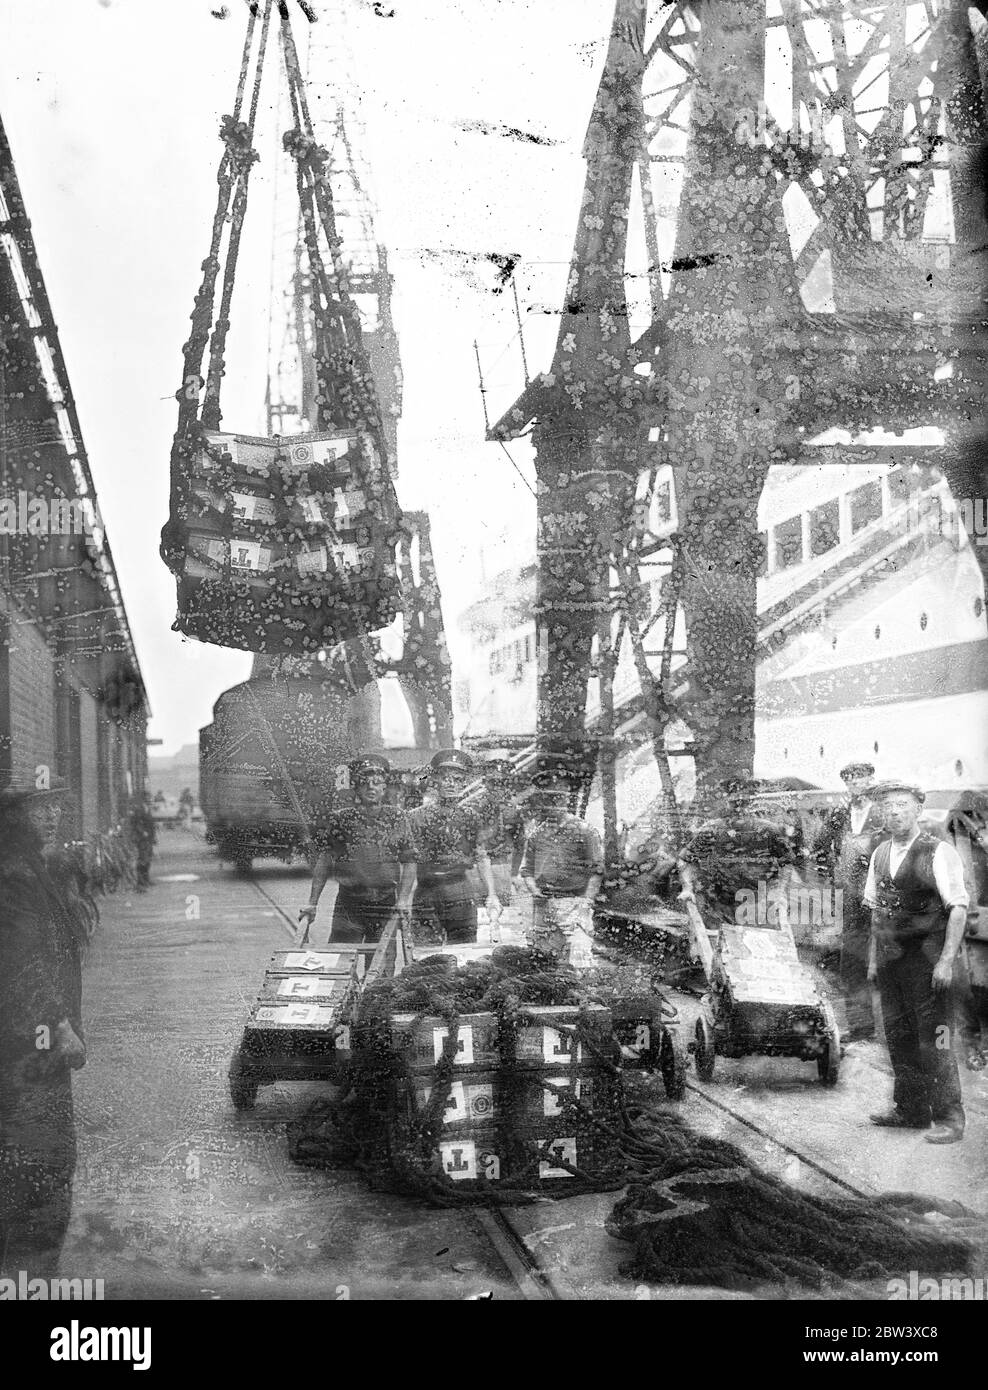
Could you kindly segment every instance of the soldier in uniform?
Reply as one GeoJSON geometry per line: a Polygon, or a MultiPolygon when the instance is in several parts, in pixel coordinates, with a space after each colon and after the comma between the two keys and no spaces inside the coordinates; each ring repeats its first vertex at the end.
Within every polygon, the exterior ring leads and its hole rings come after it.
{"type": "Polygon", "coordinates": [[[520,879],[533,897],[533,916],[529,939],[532,946],[555,956],[560,962],[582,968],[591,965],[590,945],[593,935],[593,907],[602,882],[604,867],[601,841],[597,831],[568,810],[574,773],[565,758],[553,755],[540,758],[533,779],[536,792],[536,823],[526,843],[520,879]]]}
{"type": "Polygon", "coordinates": [[[926,1142],[945,1145],[963,1138],[965,1122],[956,1057],[952,1045],[953,1024],[951,991],[955,960],[966,927],[968,900],[961,859],[952,845],[920,829],[919,818],[925,795],[917,786],[892,781],[881,788],[885,819],[891,837],[879,844],[871,856],[863,898],[873,917],[868,977],[878,984],[887,1044],[895,1080],[891,1110],[870,1116],[874,1124],[884,1127],[928,1130],[926,1142]]]}
{"type": "Polygon", "coordinates": [[[306,935],[316,915],[319,899],[327,881],[337,884],[329,942],[376,941],[394,911],[409,915],[415,880],[415,853],[407,819],[402,811],[385,803],[387,779],[391,769],[388,760],[378,755],[364,755],[349,765],[354,803],[331,813],[324,828],[316,836],[317,850],[309,902],[299,910],[299,919],[306,922],[306,935]]]}
{"type": "Polygon", "coordinates": [[[840,954],[840,983],[846,1009],[849,1041],[871,1039],[875,1033],[870,988],[867,981],[871,928],[870,913],[863,903],[864,884],[872,853],[881,840],[888,837],[880,807],[873,800],[874,766],[866,761],[846,765],[839,773],[847,788],[848,798],[829,815],[814,845],[813,854],[818,865],[842,893],[842,924],[840,954]]]}
{"type": "Polygon", "coordinates": [[[473,770],[473,759],[461,750],[443,750],[435,754],[430,764],[436,800],[415,810],[409,817],[417,862],[416,913],[422,917],[433,916],[449,942],[475,942],[477,937],[477,906],[470,880],[470,870],[476,866],[486,891],[486,908],[495,924],[501,912],[480,817],[476,810],[460,804],[463,790],[473,770]]]}
{"type": "Polygon", "coordinates": [[[512,881],[518,876],[525,847],[525,825],[523,812],[511,789],[512,764],[506,759],[496,758],[487,760],[483,769],[485,790],[476,808],[480,816],[496,888],[501,904],[506,907],[512,898],[512,881]]]}

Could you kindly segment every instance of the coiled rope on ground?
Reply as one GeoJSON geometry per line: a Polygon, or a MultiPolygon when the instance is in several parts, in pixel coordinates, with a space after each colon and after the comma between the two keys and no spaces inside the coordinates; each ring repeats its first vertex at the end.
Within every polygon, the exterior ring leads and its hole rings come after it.
{"type": "Polygon", "coordinates": [[[633,1247],[621,1273],[640,1281],[738,1288],[791,1284],[819,1289],[832,1281],[886,1278],[916,1268],[930,1274],[962,1273],[970,1268],[975,1218],[960,1205],[907,1194],[855,1199],[815,1197],[762,1170],[732,1143],[696,1134],[669,1106],[653,1101],[646,1079],[627,1084],[618,1065],[619,1050],[590,1028],[588,1005],[609,1003],[614,993],[606,978],[582,976],[533,950],[502,946],[489,958],[458,969],[452,957],[432,957],[365,991],[355,1031],[355,1060],[338,1097],[316,1102],[290,1131],[291,1155],[300,1162],[353,1166],[375,1187],[400,1192],[437,1206],[522,1205],[554,1192],[563,1196],[627,1188],[613,1209],[606,1230],[633,1247]],[[464,1014],[491,1013],[498,1019],[500,1046],[499,1089],[506,1103],[535,1077],[547,1089],[554,1088],[544,1075],[517,1066],[514,1041],[528,1009],[565,1004],[579,1009],[574,1025],[553,1024],[582,1044],[595,1077],[609,1088],[607,1105],[586,1106],[565,1087],[557,1092],[561,1128],[581,1126],[595,1145],[592,1172],[571,1165],[554,1153],[551,1162],[571,1175],[553,1185],[539,1182],[539,1159],[550,1156],[507,1128],[508,1178],[465,1186],[443,1172],[436,1153],[454,1077],[458,1021],[464,1014]],[[400,1013],[442,1019],[448,1031],[439,1060],[424,1076],[410,1073],[405,1052],[395,1046],[388,1020],[400,1013]],[[396,1124],[396,1098],[418,1082],[431,1088],[425,1108],[396,1124]]]}

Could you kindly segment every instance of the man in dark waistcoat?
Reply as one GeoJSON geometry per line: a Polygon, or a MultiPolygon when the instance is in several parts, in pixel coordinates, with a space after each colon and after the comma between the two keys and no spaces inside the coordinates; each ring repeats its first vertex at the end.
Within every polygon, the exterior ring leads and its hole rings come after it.
{"type": "Polygon", "coordinates": [[[878,1126],[929,1130],[926,1141],[940,1145],[962,1139],[965,1122],[957,1063],[953,1048],[952,983],[954,962],[965,930],[968,900],[960,857],[952,845],[920,830],[918,822],[925,795],[918,787],[894,781],[879,789],[890,839],[881,842],[871,856],[863,900],[872,913],[872,939],[868,978],[877,982],[894,1080],[892,1109],[870,1117],[878,1126]]]}
{"type": "Polygon", "coordinates": [[[867,761],[845,765],[840,774],[848,793],[847,799],[831,811],[813,847],[813,855],[820,868],[841,892],[842,916],[840,955],[840,983],[847,1015],[847,1041],[873,1039],[875,1031],[870,988],[867,979],[871,934],[870,912],[863,903],[864,885],[872,853],[882,839],[888,838],[880,806],[875,802],[873,790],[874,766],[867,761]]]}
{"type": "Polygon", "coordinates": [[[305,936],[316,916],[318,901],[328,880],[337,884],[329,942],[377,941],[390,916],[396,911],[409,915],[415,878],[415,851],[406,815],[385,801],[390,764],[380,755],[364,755],[349,765],[354,802],[331,813],[324,827],[314,835],[318,851],[314,867],[309,903],[300,910],[298,917],[306,922],[305,936]]]}
{"type": "Polygon", "coordinates": [[[449,942],[469,943],[477,941],[477,906],[470,880],[471,868],[478,869],[486,894],[486,908],[493,925],[502,913],[487,852],[484,828],[477,810],[461,804],[462,793],[473,770],[473,758],[461,750],[450,749],[437,752],[430,763],[437,800],[414,811],[409,817],[417,860],[416,917],[433,917],[449,942]]]}

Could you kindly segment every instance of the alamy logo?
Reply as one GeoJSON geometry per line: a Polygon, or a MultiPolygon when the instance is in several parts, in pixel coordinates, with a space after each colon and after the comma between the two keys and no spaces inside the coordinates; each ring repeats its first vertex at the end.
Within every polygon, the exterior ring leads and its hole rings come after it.
{"type": "Polygon", "coordinates": [[[790,925],[809,926],[840,926],[843,922],[843,890],[829,887],[813,887],[791,886],[787,895],[776,891],[770,892],[768,883],[760,880],[756,890],[746,889],[738,890],[735,895],[735,923],[740,926],[765,926],[778,928],[787,920],[790,925]]]}
{"type": "Polygon", "coordinates": [[[147,1370],[151,1363],[151,1327],[108,1327],[82,1326],[74,1320],[69,1325],[52,1328],[51,1337],[50,1357],[53,1361],[130,1361],[134,1370],[147,1370]]]}
{"type": "MultiPolygon", "coordinates": [[[[100,1278],[31,1278],[26,1271],[20,1270],[16,1277],[0,1277],[0,1301],[99,1301],[105,1299],[104,1280],[100,1278]]],[[[41,1051],[48,1047],[47,1037],[42,1038],[40,1028],[36,1037],[36,1045],[41,1051]]],[[[47,1035],[49,1030],[45,1027],[42,1034],[47,1035]]]]}
{"type": "Polygon", "coordinates": [[[963,498],[956,501],[957,509],[964,527],[969,537],[974,537],[976,545],[981,546],[988,545],[988,515],[986,515],[986,498],[963,498]]]}
{"type": "Polygon", "coordinates": [[[0,497],[0,535],[91,535],[102,528],[102,521],[97,505],[90,498],[51,497],[35,496],[21,489],[15,497],[0,497]]]}
{"type": "Polygon", "coordinates": [[[914,1270],[909,1272],[908,1279],[894,1278],[887,1282],[887,1290],[890,1301],[988,1301],[988,1280],[983,1277],[944,1277],[938,1278],[922,1277],[914,1270]]]}

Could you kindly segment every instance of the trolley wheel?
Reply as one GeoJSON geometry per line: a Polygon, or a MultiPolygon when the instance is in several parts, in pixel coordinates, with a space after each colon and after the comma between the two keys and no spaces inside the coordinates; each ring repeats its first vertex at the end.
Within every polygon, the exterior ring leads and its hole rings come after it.
{"type": "Polygon", "coordinates": [[[695,1063],[698,1076],[701,1081],[708,1082],[713,1081],[715,1064],[715,1055],[714,1036],[712,1027],[705,1015],[701,1014],[696,1021],[695,1032],[695,1063]]]}
{"type": "Polygon", "coordinates": [[[659,1048],[659,1064],[667,1097],[671,1100],[677,1101],[683,1098],[686,1085],[686,1051],[680,1038],[678,1030],[663,1028],[659,1048]]]}
{"type": "Polygon", "coordinates": [[[254,1108],[259,1084],[249,1069],[238,1047],[231,1061],[229,1072],[229,1086],[232,1102],[237,1111],[250,1110],[254,1108]]]}
{"type": "Polygon", "coordinates": [[[824,1028],[822,1035],[822,1049],[818,1055],[816,1061],[819,1079],[826,1086],[834,1086],[838,1083],[841,1053],[840,1034],[833,1009],[829,1002],[825,1002],[822,1009],[824,1028]]]}

